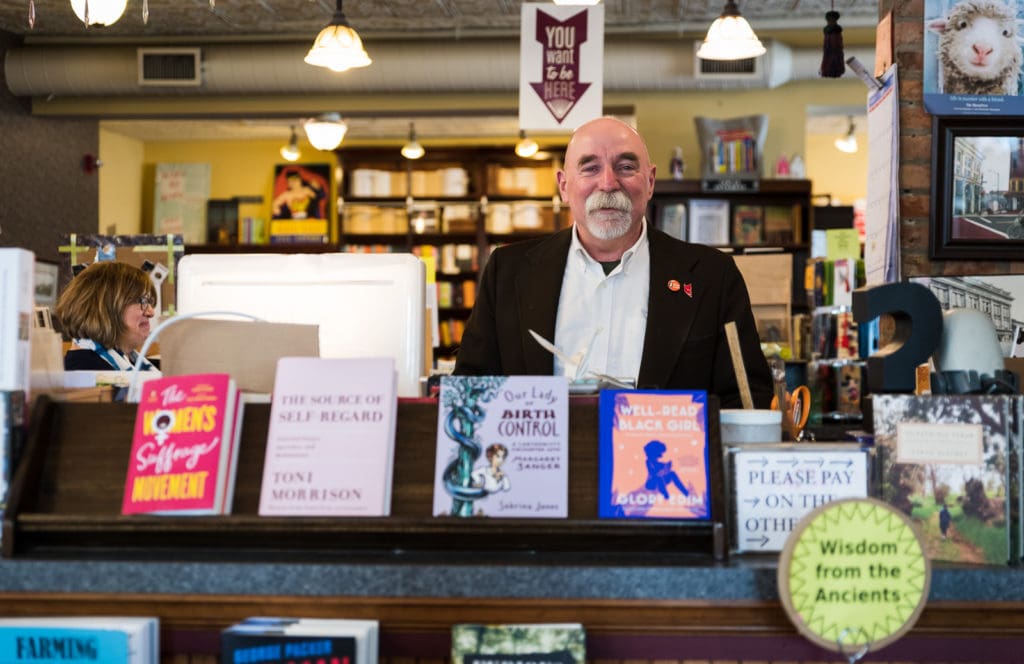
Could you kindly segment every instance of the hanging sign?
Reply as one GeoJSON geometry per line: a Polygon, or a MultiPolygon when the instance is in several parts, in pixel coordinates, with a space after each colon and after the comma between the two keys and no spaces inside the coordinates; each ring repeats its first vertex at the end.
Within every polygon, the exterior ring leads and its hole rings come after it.
{"type": "Polygon", "coordinates": [[[798,523],[781,554],[778,569],[779,597],[787,614],[801,634],[817,645],[855,659],[890,644],[910,630],[924,608],[930,584],[930,567],[922,537],[908,518],[890,505],[875,498],[837,500],[817,508],[798,523]]]}
{"type": "Polygon", "coordinates": [[[519,125],[523,130],[572,130],[584,122],[603,115],[603,88],[604,6],[559,6],[543,3],[522,3],[519,103],[519,125]]]}

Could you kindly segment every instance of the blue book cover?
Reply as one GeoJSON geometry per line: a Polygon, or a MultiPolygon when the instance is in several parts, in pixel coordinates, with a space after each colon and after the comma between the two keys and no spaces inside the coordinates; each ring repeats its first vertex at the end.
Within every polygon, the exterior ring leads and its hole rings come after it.
{"type": "Polygon", "coordinates": [[[129,634],[123,631],[112,629],[65,627],[56,626],[38,627],[26,625],[0,625],[0,662],[11,664],[19,662],[30,662],[34,664],[65,664],[70,661],[110,664],[125,663],[138,660],[130,659],[129,634]]]}
{"type": "Polygon", "coordinates": [[[599,518],[610,518],[711,520],[707,408],[707,393],[703,391],[659,390],[609,390],[600,392],[599,409],[599,518]]]}

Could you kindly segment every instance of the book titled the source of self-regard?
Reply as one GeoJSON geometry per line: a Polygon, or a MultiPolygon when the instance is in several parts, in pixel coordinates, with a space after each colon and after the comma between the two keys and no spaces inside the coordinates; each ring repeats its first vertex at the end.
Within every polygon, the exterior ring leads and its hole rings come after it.
{"type": "Polygon", "coordinates": [[[707,399],[705,391],[661,390],[611,390],[601,392],[599,400],[599,497],[598,516],[604,518],[667,519],[707,520],[711,519],[707,399]]]}
{"type": "Polygon", "coordinates": [[[387,516],[390,512],[397,404],[397,375],[393,358],[339,358],[288,357],[279,359],[273,391],[264,468],[258,514],[265,516],[387,516]]]}
{"type": "Polygon", "coordinates": [[[239,391],[229,374],[210,373],[163,377],[145,381],[138,406],[122,506],[122,514],[225,514],[231,512],[237,463],[242,411],[239,391]]]}
{"type": "Polygon", "coordinates": [[[159,664],[159,620],[153,617],[82,616],[47,617],[0,618],[0,663],[64,664],[70,662],[94,662],[106,664],[159,664]]]}
{"type": "Polygon", "coordinates": [[[308,662],[312,664],[378,664],[379,623],[375,620],[295,618],[285,617],[250,617],[223,630],[221,634],[221,663],[226,664],[298,664],[308,662]]]}
{"type": "Polygon", "coordinates": [[[435,516],[481,516],[539,518],[565,518],[568,514],[568,379],[563,376],[443,376],[439,399],[433,512],[435,516]]]}

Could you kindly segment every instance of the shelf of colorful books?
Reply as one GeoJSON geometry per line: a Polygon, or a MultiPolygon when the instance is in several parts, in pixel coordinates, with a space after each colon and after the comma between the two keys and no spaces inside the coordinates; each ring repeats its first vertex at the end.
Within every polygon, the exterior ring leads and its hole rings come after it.
{"type": "MultiPolygon", "coordinates": [[[[570,398],[568,518],[460,518],[434,515],[432,503],[438,418],[437,399],[398,399],[390,517],[262,517],[258,515],[271,405],[247,402],[244,412],[232,513],[225,516],[191,516],[121,515],[121,507],[136,411],[135,404],[57,402],[40,395],[34,408],[24,456],[13,479],[3,520],[3,552],[5,557],[45,557],[86,556],[94,558],[249,560],[352,560],[394,561],[471,559],[492,562],[565,556],[604,562],[610,555],[637,560],[646,556],[659,560],[716,559],[725,555],[724,525],[721,521],[686,522],[663,520],[598,519],[598,409],[596,397],[570,398]]],[[[709,408],[710,463],[721,464],[716,406],[709,408]]],[[[722,495],[711,498],[719,511],[725,508],[722,495]]]]}

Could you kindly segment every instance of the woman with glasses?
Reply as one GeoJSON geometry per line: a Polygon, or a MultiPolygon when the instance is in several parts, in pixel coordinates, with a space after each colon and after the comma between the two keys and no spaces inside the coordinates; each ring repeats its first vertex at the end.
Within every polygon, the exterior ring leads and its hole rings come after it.
{"type": "MultiPolygon", "coordinates": [[[[102,261],[90,265],[74,277],[61,294],[55,306],[55,312],[64,333],[73,340],[73,344],[64,357],[65,370],[90,370],[94,371],[131,370],[138,356],[137,352],[151,331],[151,319],[155,314],[156,290],[147,273],[136,267],[116,261],[102,261]]],[[[152,364],[143,360],[142,370],[154,370],[152,364]]]]}

